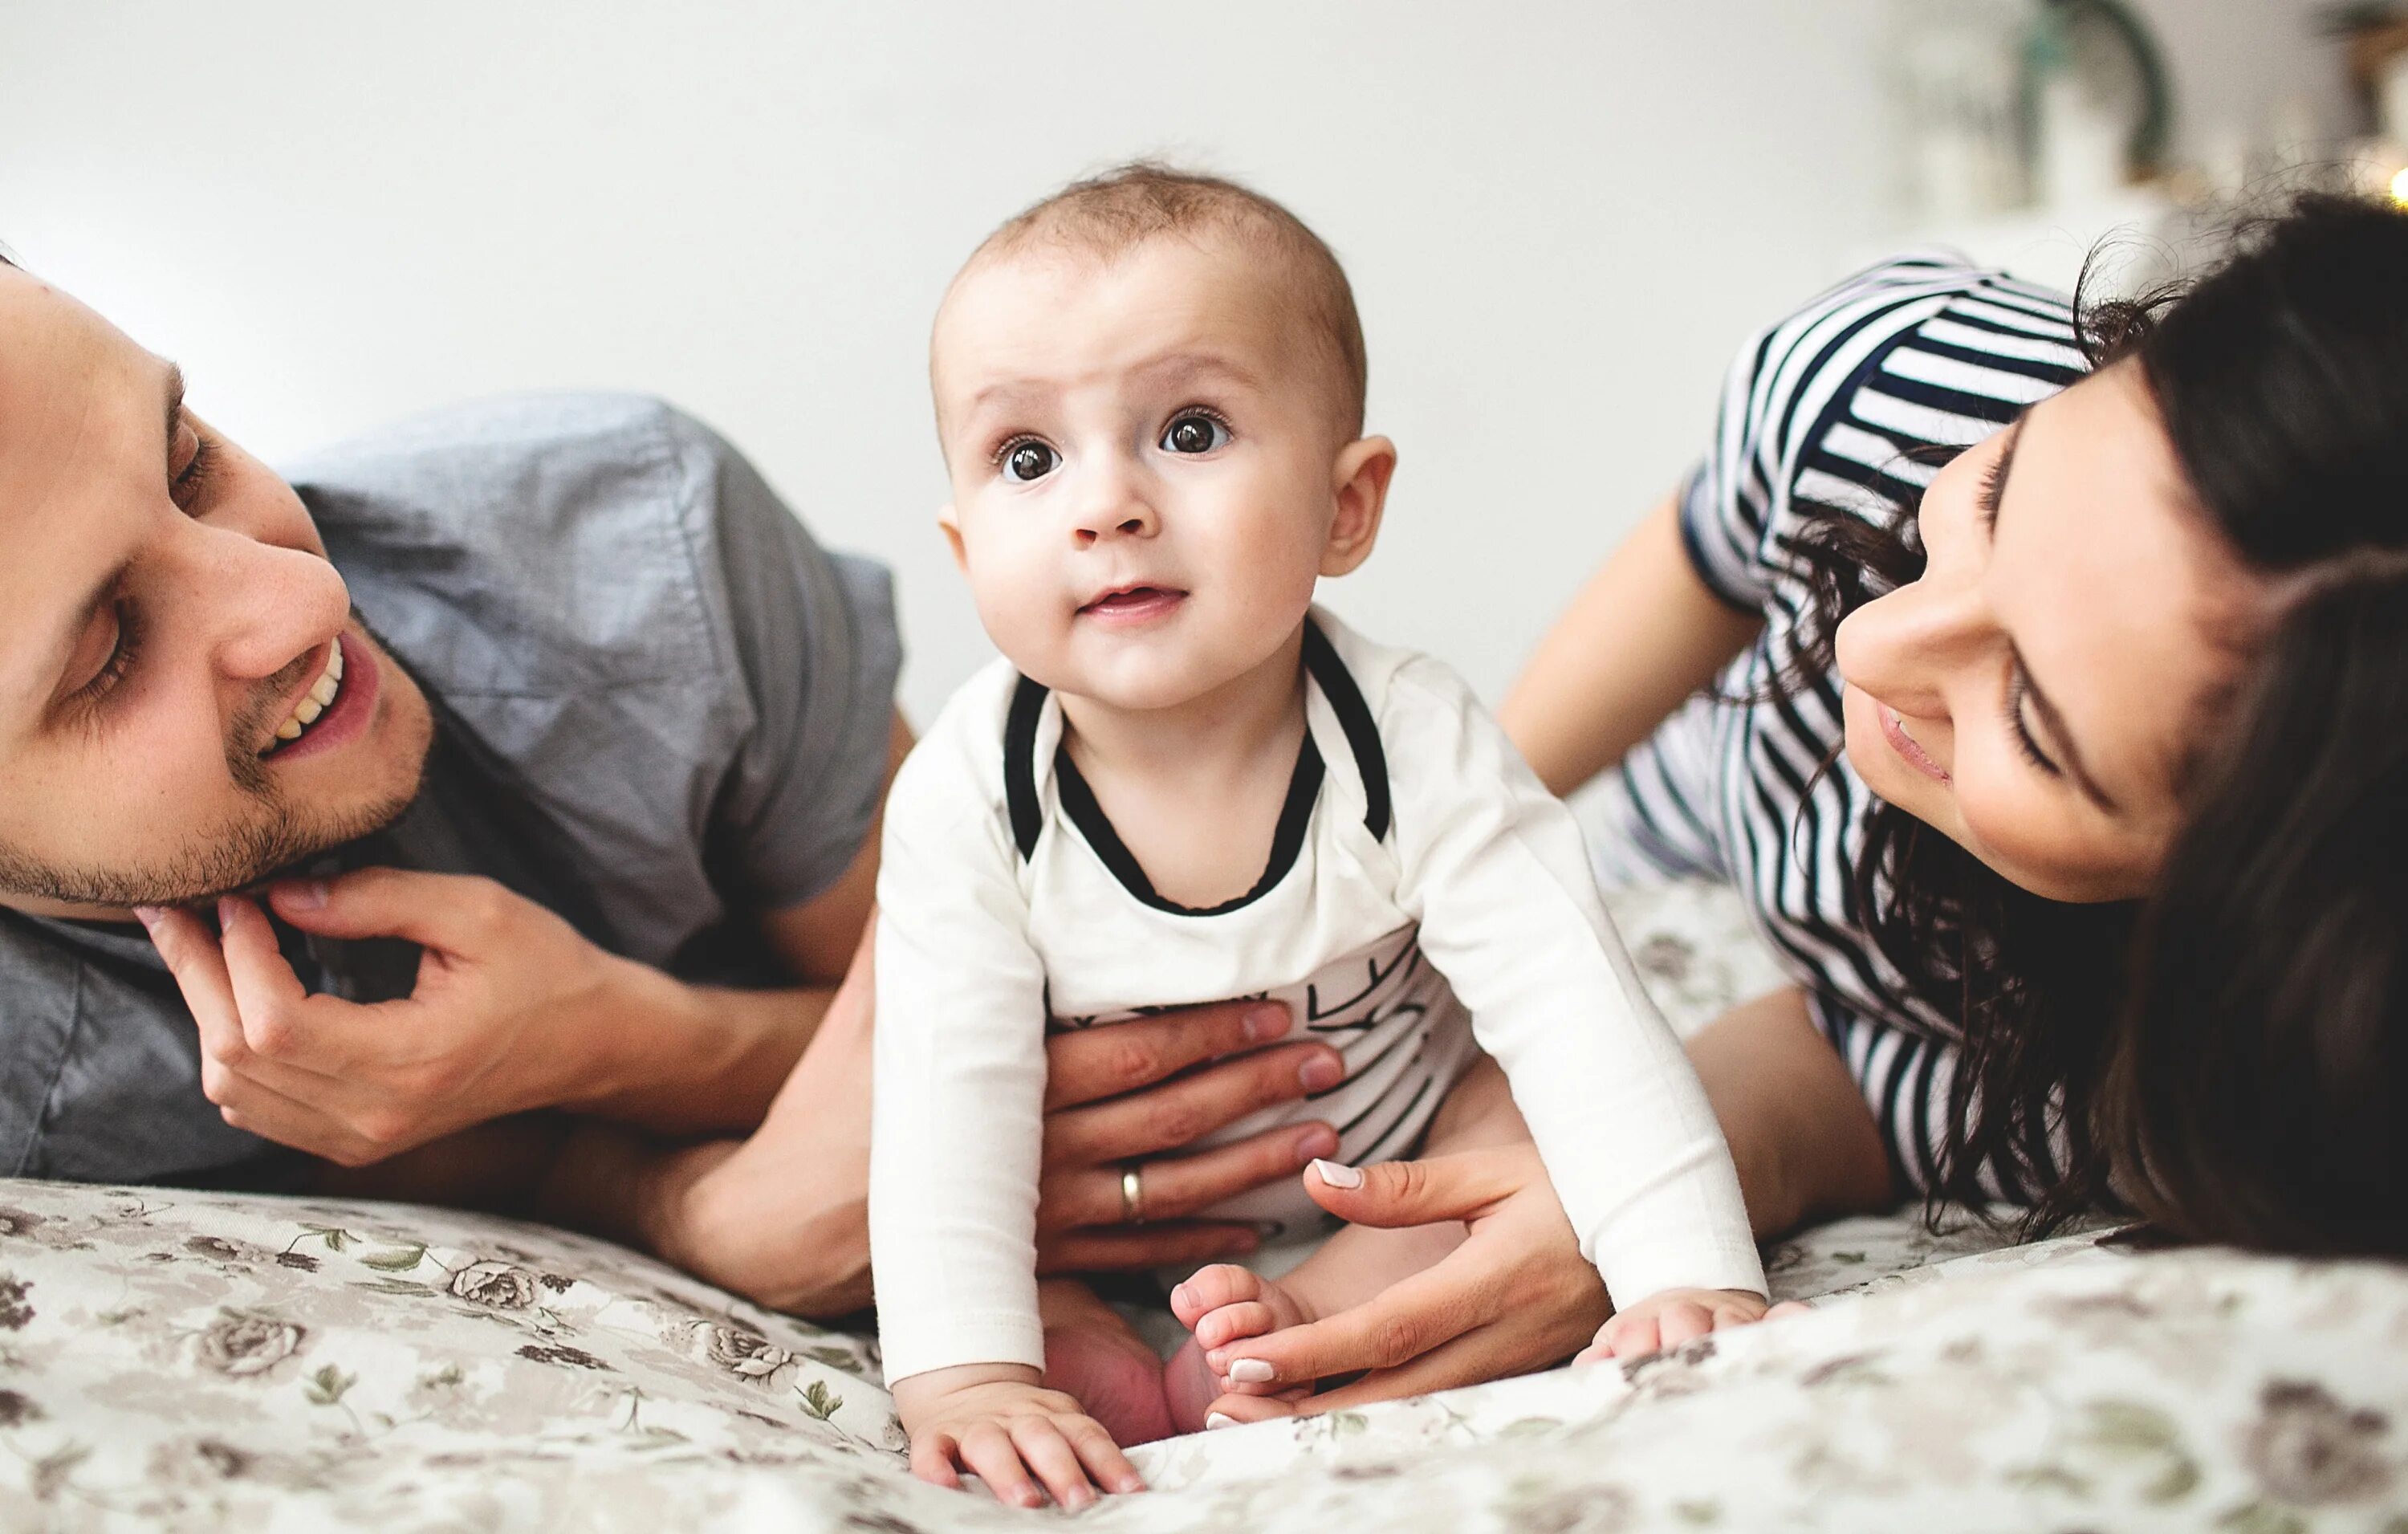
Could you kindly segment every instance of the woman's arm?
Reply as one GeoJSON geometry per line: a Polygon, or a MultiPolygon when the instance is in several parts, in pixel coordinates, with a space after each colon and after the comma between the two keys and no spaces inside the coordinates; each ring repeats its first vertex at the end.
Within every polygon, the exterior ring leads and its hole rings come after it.
{"type": "MultiPolygon", "coordinates": [[[[1475,1383],[1551,1366],[1577,1350],[1607,1312],[1597,1270],[1584,1261],[1533,1147],[1522,1143],[1364,1168],[1362,1186],[1344,1190],[1308,1175],[1302,1185],[1322,1207],[1349,1223],[1393,1227],[1462,1219],[1470,1228],[1465,1243],[1426,1272],[1352,1310],[1252,1340],[1248,1355],[1272,1365],[1274,1384],[1292,1385],[1358,1370],[1371,1371],[1353,1383],[1291,1406],[1268,1397],[1223,1397],[1214,1408],[1248,1420],[1297,1411],[1317,1412],[1475,1383]]],[[[1769,1239],[1811,1219],[1885,1208],[1893,1198],[1887,1162],[1871,1115],[1840,1057],[1811,1022],[1801,994],[1793,987],[1734,1009],[1690,1041],[1689,1052],[1731,1145],[1755,1233],[1769,1239]]]]}
{"type": "Polygon", "coordinates": [[[1734,657],[1759,632],[1761,617],[1735,609],[1713,594],[1698,575],[1682,543],[1677,495],[1661,504],[1603,566],[1542,640],[1498,712],[1499,722],[1551,792],[1564,796],[1616,762],[1734,657]]]}

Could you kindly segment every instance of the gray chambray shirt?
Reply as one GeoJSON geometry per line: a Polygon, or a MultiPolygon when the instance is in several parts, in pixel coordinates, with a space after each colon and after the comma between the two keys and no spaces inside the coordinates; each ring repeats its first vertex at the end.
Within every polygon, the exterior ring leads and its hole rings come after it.
{"type": "MultiPolygon", "coordinates": [[[[289,470],[366,622],[420,682],[436,710],[437,736],[421,796],[394,827],[311,864],[312,870],[379,864],[488,875],[551,907],[603,947],[694,980],[780,983],[754,917],[808,900],[837,880],[867,836],[882,780],[900,647],[884,568],[824,552],[733,448],[698,423],[646,397],[583,394],[507,398],[430,414],[331,450],[289,470]]],[[[227,1125],[200,1091],[197,1033],[174,984],[137,927],[42,920],[0,910],[0,1173],[79,1180],[273,1183],[294,1158],[227,1125]]],[[[416,952],[399,944],[324,944],[284,930],[284,947],[310,988],[366,999],[407,992],[416,952]]]]}

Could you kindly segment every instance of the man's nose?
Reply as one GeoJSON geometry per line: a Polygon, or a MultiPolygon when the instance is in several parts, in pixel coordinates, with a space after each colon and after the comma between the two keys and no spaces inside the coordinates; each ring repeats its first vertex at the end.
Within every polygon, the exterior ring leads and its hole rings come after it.
{"type": "Polygon", "coordinates": [[[179,542],[171,576],[188,587],[180,605],[199,628],[194,638],[210,656],[219,674],[246,682],[272,676],[304,652],[331,639],[347,622],[350,607],[347,585],[330,563],[313,553],[265,542],[239,531],[190,522],[179,542]]]}
{"type": "Polygon", "coordinates": [[[1102,466],[1092,476],[1077,504],[1073,523],[1074,541],[1083,550],[1113,537],[1147,538],[1158,532],[1159,517],[1138,475],[1119,466],[1102,466]]]}
{"type": "Polygon", "coordinates": [[[1905,715],[1928,718],[1946,717],[1949,681],[1996,640],[1997,629],[1975,581],[1940,582],[1927,578],[1886,595],[1852,613],[1840,626],[1834,644],[1840,674],[1851,684],[1905,715]]]}

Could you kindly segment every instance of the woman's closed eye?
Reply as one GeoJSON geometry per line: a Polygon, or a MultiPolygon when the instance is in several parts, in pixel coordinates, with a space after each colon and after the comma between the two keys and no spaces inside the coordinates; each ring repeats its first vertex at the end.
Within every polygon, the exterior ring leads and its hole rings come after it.
{"type": "Polygon", "coordinates": [[[2007,724],[2022,755],[2034,767],[2054,777],[2062,777],[2062,769],[2040,746],[2026,716],[2026,703],[2029,691],[2028,681],[2018,664],[2011,669],[2005,693],[2004,706],[2007,724]]]}

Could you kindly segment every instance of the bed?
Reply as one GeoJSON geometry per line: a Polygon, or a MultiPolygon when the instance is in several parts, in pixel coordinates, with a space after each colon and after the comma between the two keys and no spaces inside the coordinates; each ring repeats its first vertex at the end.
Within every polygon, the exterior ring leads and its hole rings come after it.
{"type": "MultiPolygon", "coordinates": [[[[1768,1253],[1776,1296],[1813,1299],[1813,1313],[1617,1367],[1552,1372],[1361,1411],[1197,1435],[1137,1451],[1154,1489],[1075,1515],[1096,1530],[1509,1530],[1545,1534],[1770,1528],[2408,1530],[2408,1276],[2393,1266],[2143,1249],[2103,1226],[2026,1246],[1962,1213],[1930,1230],[1913,1210],[1823,1226],[1768,1253]]],[[[0,1182],[0,1525],[15,1528],[950,1530],[1030,1528],[1066,1514],[1016,1512],[911,1482],[869,1340],[766,1312],[625,1250],[553,1228],[441,1210],[130,1187],[0,1182]]],[[[1624,896],[1617,913],[1667,1011],[1692,1023],[1768,979],[1732,905],[1699,888],[1624,896]]]]}

